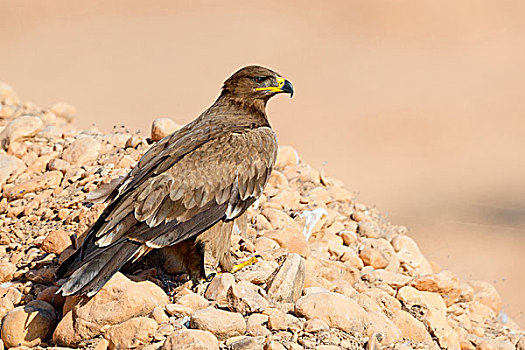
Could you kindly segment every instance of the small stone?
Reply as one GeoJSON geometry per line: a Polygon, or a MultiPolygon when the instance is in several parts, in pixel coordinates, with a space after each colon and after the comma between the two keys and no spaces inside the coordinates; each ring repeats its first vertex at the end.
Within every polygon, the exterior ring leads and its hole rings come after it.
{"type": "Polygon", "coordinates": [[[37,299],[37,300],[41,300],[53,305],[54,308],[58,310],[62,308],[64,304],[65,300],[65,297],[60,294],[55,293],[58,291],[58,287],[54,286],[50,286],[45,289],[38,294],[37,299]]]}
{"type": "Polygon", "coordinates": [[[364,236],[368,238],[384,238],[385,234],[384,233],[376,223],[372,222],[365,221],[361,221],[360,223],[359,221],[357,232],[364,236]]]}
{"type": "Polygon", "coordinates": [[[399,291],[397,297],[403,304],[410,314],[423,323],[433,334],[438,340],[440,346],[445,349],[458,349],[460,345],[458,336],[449,325],[446,318],[446,307],[444,302],[440,295],[436,293],[421,291],[409,286],[404,286],[399,291]]]}
{"type": "Polygon", "coordinates": [[[396,235],[392,240],[392,245],[396,252],[401,264],[405,269],[409,271],[415,275],[419,274],[424,275],[433,273],[432,267],[428,261],[421,252],[416,242],[411,238],[407,236],[403,235],[396,235]]]}
{"type": "Polygon", "coordinates": [[[295,304],[295,314],[307,318],[307,320],[317,318],[325,321],[331,326],[353,334],[359,333],[363,333],[370,321],[366,312],[363,308],[359,306],[357,302],[343,295],[335,293],[314,293],[300,298],[295,304]]]}
{"type": "Polygon", "coordinates": [[[163,307],[160,306],[156,306],[151,313],[151,317],[159,324],[164,323],[162,322],[167,322],[169,321],[169,317],[166,314],[163,307]]]}
{"type": "Polygon", "coordinates": [[[270,316],[258,313],[254,313],[249,316],[246,322],[247,324],[247,334],[253,336],[265,336],[272,333],[264,326],[268,321],[269,317],[270,316]]]}
{"type": "Polygon", "coordinates": [[[246,324],[243,317],[240,313],[235,313],[208,307],[207,309],[198,310],[191,316],[190,323],[191,328],[204,330],[212,333],[219,338],[223,340],[227,338],[239,335],[243,335],[246,331],[246,324]]]}
{"type": "Polygon", "coordinates": [[[0,185],[6,181],[11,175],[16,174],[20,174],[26,169],[26,165],[23,161],[16,157],[11,155],[4,154],[0,156],[0,185]]]}
{"type": "Polygon", "coordinates": [[[52,160],[48,163],[47,168],[52,171],[55,170],[59,171],[65,174],[66,172],[71,166],[68,162],[62,159],[58,158],[52,160]]]}
{"type": "Polygon", "coordinates": [[[329,329],[329,326],[327,322],[321,319],[314,318],[305,322],[304,329],[305,331],[310,333],[314,333],[327,330],[329,329]]]}
{"type": "Polygon", "coordinates": [[[272,310],[269,316],[268,325],[269,329],[274,330],[280,330],[296,332],[300,331],[302,329],[302,325],[298,318],[292,315],[283,312],[278,310],[272,310]]]}
{"type": "Polygon", "coordinates": [[[52,106],[50,110],[58,117],[62,118],[70,122],[73,120],[77,112],[75,107],[68,104],[64,102],[58,102],[52,106]]]}
{"type": "Polygon", "coordinates": [[[304,260],[300,255],[293,253],[287,255],[285,260],[275,275],[268,284],[267,291],[271,299],[278,302],[295,302],[301,296],[305,281],[305,265],[304,260]]]}
{"type": "Polygon", "coordinates": [[[278,342],[276,341],[271,341],[264,346],[264,350],[286,350],[286,347],[278,342]]]}
{"type": "Polygon", "coordinates": [[[107,350],[109,346],[109,341],[107,339],[101,338],[96,345],[93,350],[107,350]]]}
{"type": "Polygon", "coordinates": [[[502,301],[500,296],[495,287],[491,284],[487,282],[481,281],[469,281],[468,283],[473,289],[474,295],[473,299],[491,308],[494,312],[499,313],[502,307],[502,301]]]}
{"type": "Polygon", "coordinates": [[[9,281],[12,279],[14,274],[17,270],[16,265],[11,263],[7,259],[3,259],[1,260],[0,261],[0,281],[1,283],[9,281]]]}
{"type": "Polygon", "coordinates": [[[102,149],[102,145],[100,141],[90,136],[81,136],[74,141],[69,147],[65,149],[62,155],[62,159],[74,165],[84,165],[89,164],[97,159],[99,154],[102,149]]]}
{"type": "Polygon", "coordinates": [[[31,137],[35,135],[42,129],[43,125],[42,120],[38,117],[30,115],[25,115],[18,118],[14,119],[0,132],[0,145],[6,150],[8,149],[9,145],[13,142],[25,139],[31,137]]]}
{"type": "Polygon", "coordinates": [[[219,303],[223,303],[227,302],[227,294],[230,287],[235,284],[235,279],[233,275],[229,273],[224,273],[222,274],[216,275],[208,286],[204,295],[208,300],[214,300],[219,303]]]}
{"type": "Polygon", "coordinates": [[[25,305],[17,307],[9,312],[3,319],[1,333],[1,338],[7,347],[23,346],[34,347],[38,345],[50,336],[56,323],[56,315],[52,306],[44,301],[32,301],[25,305]]]}
{"type": "Polygon", "coordinates": [[[287,166],[291,166],[296,165],[299,163],[299,157],[297,152],[293,147],[289,146],[280,146],[279,148],[275,166],[277,168],[283,168],[287,166]]]}
{"type": "Polygon", "coordinates": [[[22,198],[25,194],[58,187],[62,181],[63,175],[60,171],[49,171],[28,181],[19,184],[8,188],[4,188],[4,195],[8,198],[22,198]]]}
{"type": "Polygon", "coordinates": [[[219,348],[219,344],[217,338],[211,333],[207,331],[190,329],[182,329],[176,331],[169,336],[168,337],[162,346],[161,350],[215,350],[219,348]]]}
{"type": "Polygon", "coordinates": [[[189,308],[193,311],[203,309],[209,306],[210,302],[205,298],[195,293],[191,292],[188,293],[177,300],[177,304],[188,307],[189,308]]]}
{"type": "Polygon", "coordinates": [[[296,253],[300,255],[305,257],[310,254],[310,250],[308,244],[304,235],[298,230],[291,228],[286,230],[276,231],[270,231],[265,233],[264,237],[272,239],[277,242],[280,246],[285,249],[290,253],[296,253]]]}
{"type": "Polygon", "coordinates": [[[263,296],[258,293],[258,287],[250,282],[246,281],[241,281],[240,283],[232,285],[227,292],[227,298],[229,302],[229,309],[232,311],[238,312],[244,315],[251,314],[257,312],[263,312],[268,307],[269,303],[263,296]]]}
{"type": "Polygon", "coordinates": [[[387,267],[389,262],[383,254],[378,249],[370,248],[364,248],[359,254],[359,255],[365,266],[371,266],[375,269],[381,269],[387,267]]]}
{"type": "Polygon", "coordinates": [[[415,277],[409,284],[419,290],[439,293],[445,302],[446,306],[450,306],[456,302],[460,298],[461,292],[461,285],[458,277],[448,270],[444,270],[439,273],[419,276],[415,277]]]}
{"type": "Polygon", "coordinates": [[[53,230],[47,236],[42,243],[41,248],[44,252],[53,253],[59,255],[67,248],[72,244],[71,238],[67,232],[63,230],[53,230]]]}
{"type": "Polygon", "coordinates": [[[109,341],[109,349],[128,349],[140,347],[150,342],[157,328],[157,322],[151,318],[143,317],[136,317],[128,320],[118,325],[110,327],[105,336],[109,341]]]}
{"type": "Polygon", "coordinates": [[[169,135],[182,127],[169,118],[158,118],[153,121],[151,131],[151,139],[154,141],[158,141],[169,135]]]}

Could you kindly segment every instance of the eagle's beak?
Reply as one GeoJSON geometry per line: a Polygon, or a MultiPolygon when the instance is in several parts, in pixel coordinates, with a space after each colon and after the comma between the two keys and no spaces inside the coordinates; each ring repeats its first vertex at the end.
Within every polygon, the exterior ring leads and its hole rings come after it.
{"type": "Polygon", "coordinates": [[[292,97],[294,92],[292,84],[287,80],[277,75],[276,80],[278,84],[277,86],[273,86],[262,88],[256,88],[257,91],[269,91],[279,93],[289,93],[291,98],[292,97]]]}

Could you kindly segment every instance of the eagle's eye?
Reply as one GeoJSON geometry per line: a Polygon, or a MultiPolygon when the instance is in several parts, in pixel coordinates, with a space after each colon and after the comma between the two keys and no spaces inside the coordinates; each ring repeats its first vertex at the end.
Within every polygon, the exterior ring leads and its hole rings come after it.
{"type": "Polygon", "coordinates": [[[263,82],[266,78],[267,77],[258,76],[260,77],[254,77],[253,80],[257,83],[259,84],[263,82]]]}

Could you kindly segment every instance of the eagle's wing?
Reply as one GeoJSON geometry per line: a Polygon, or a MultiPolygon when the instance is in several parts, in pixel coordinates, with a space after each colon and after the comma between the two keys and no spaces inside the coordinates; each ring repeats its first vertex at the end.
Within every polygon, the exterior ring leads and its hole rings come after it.
{"type": "MultiPolygon", "coordinates": [[[[61,289],[64,295],[80,292],[91,295],[97,292],[110,277],[128,261],[137,258],[151,248],[159,248],[175,244],[205,231],[220,220],[231,220],[242,214],[262,192],[275,161],[277,150],[276,134],[268,127],[227,132],[223,130],[201,135],[182,130],[171,144],[169,136],[147,152],[116,191],[113,200],[90,230],[82,248],[59,268],[58,276],[71,275],[61,289]]],[[[206,133],[206,127],[197,132],[206,133]]]]}

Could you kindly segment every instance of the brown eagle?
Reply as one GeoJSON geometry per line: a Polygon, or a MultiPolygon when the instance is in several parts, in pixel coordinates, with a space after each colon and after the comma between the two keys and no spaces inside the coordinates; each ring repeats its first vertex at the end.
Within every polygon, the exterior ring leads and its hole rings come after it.
{"type": "Polygon", "coordinates": [[[292,84],[270,69],[258,66],[249,66],[239,70],[224,82],[220,96],[209,108],[193,121],[161,140],[145,153],[138,163],[107,198],[108,205],[95,223],[89,230],[81,247],[58,268],[57,279],[67,278],[59,290],[64,295],[83,294],[89,296],[96,294],[112,276],[128,262],[136,260],[151,250],[178,245],[189,245],[197,254],[187,254],[185,264],[190,268],[190,276],[195,279],[205,278],[204,251],[210,252],[217,261],[222,271],[231,271],[233,267],[230,250],[230,238],[234,220],[243,214],[246,210],[261,194],[275,162],[278,147],[276,136],[269,123],[265,111],[266,104],[270,98],[279,93],[293,94],[292,84]]]}

